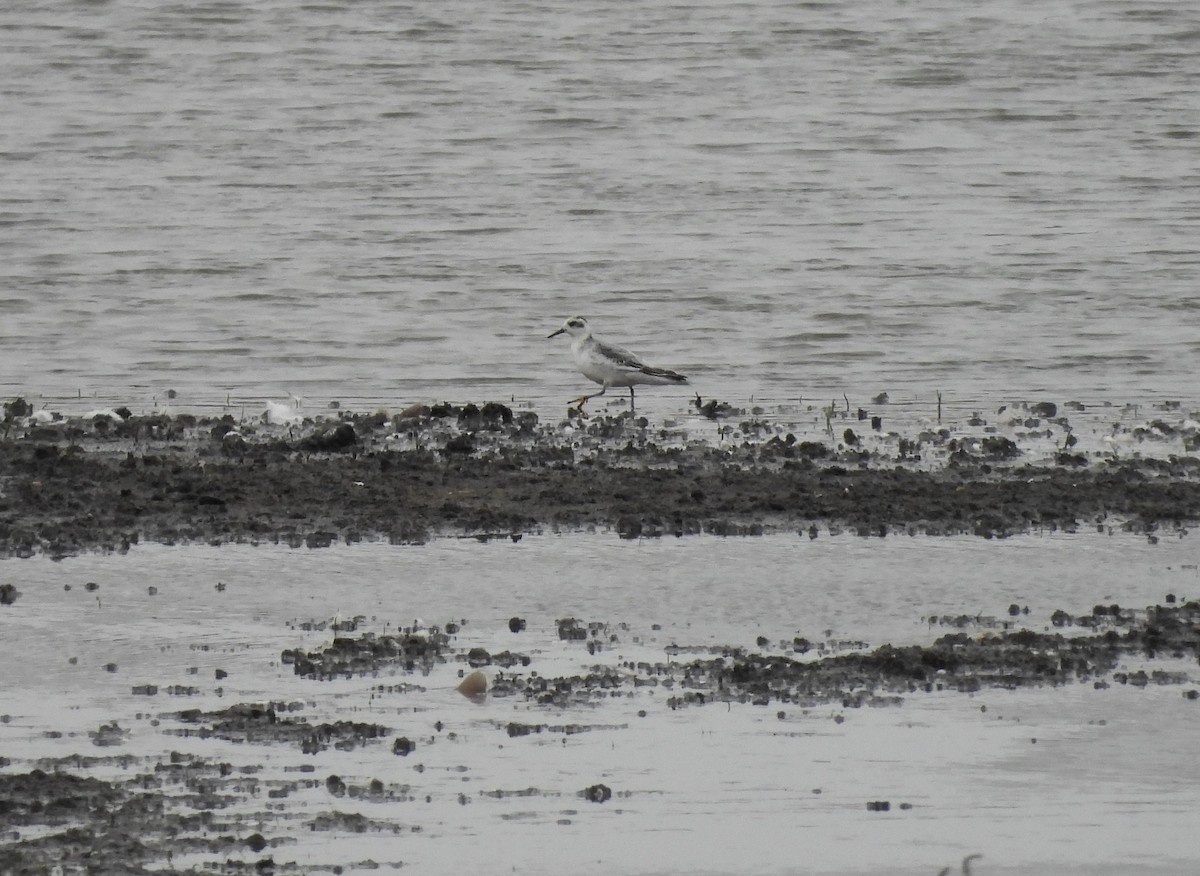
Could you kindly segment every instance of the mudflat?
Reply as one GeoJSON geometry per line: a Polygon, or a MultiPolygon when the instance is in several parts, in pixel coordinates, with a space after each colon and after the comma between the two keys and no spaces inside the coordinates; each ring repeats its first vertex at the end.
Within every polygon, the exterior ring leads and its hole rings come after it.
{"type": "MultiPolygon", "coordinates": [[[[896,818],[895,848],[916,849],[907,832],[954,818],[982,802],[1021,830],[1061,814],[1050,793],[1044,812],[1020,782],[1017,803],[1002,805],[1013,775],[1074,777],[1073,756],[1094,767],[1113,752],[1140,746],[1149,783],[1184,768],[1158,762],[1195,718],[1200,605],[1186,594],[1136,609],[1113,601],[1064,606],[1042,616],[1015,602],[997,613],[930,615],[916,641],[893,644],[855,637],[728,633],[735,641],[703,639],[703,611],[664,618],[549,618],[557,597],[532,616],[474,625],[464,615],[411,626],[401,598],[377,616],[290,617],[317,592],[370,602],[352,590],[371,575],[312,585],[262,574],[256,594],[174,578],[87,582],[64,570],[62,586],[34,588],[12,575],[0,587],[16,696],[0,718],[14,745],[0,761],[0,870],[7,873],[368,872],[448,859],[476,872],[507,872],[512,862],[487,850],[507,836],[526,837],[508,852],[529,872],[558,872],[561,855],[591,847],[598,863],[615,854],[633,871],[661,872],[660,825],[686,831],[696,858],[733,873],[741,865],[713,857],[753,824],[773,825],[819,860],[814,872],[840,872],[844,847],[814,848],[794,821],[887,843],[896,818]],[[696,784],[694,764],[720,747],[711,787],[696,784]],[[980,765],[961,782],[948,766],[956,757],[980,765]],[[558,849],[531,858],[516,847],[558,849]]],[[[1078,444],[1063,417],[1022,410],[1019,430],[929,425],[889,433],[851,415],[824,431],[791,431],[777,419],[696,405],[700,421],[657,424],[632,414],[542,419],[500,404],[418,406],[399,415],[335,412],[284,421],[100,411],[85,417],[38,416],[16,401],[7,405],[0,440],[0,553],[38,563],[99,552],[123,567],[135,563],[141,545],[286,544],[307,551],[371,540],[415,545],[441,538],[522,540],[528,533],[601,531],[626,540],[791,533],[792,544],[831,535],[1001,538],[1031,532],[1120,532],[1144,549],[1167,533],[1181,539],[1200,516],[1200,469],[1190,425],[1162,420],[1128,430],[1147,453],[1078,444]]],[[[986,870],[996,855],[987,830],[909,861],[911,872],[986,870]]],[[[1122,791],[1083,816],[1083,831],[1128,817],[1122,791]]],[[[1154,872],[1172,873],[1178,848],[1163,847],[1154,872]]],[[[788,839],[778,856],[764,851],[757,867],[786,867],[788,839]]],[[[1057,842],[1063,825],[1048,820],[1044,832],[1057,842]]],[[[1026,857],[1041,861],[1035,837],[1026,857]]]]}
{"type": "Polygon", "coordinates": [[[705,533],[731,535],[833,527],[869,537],[898,533],[1006,535],[1033,530],[1117,525],[1152,534],[1200,519],[1200,459],[1185,453],[1126,456],[1057,452],[1031,457],[1019,441],[1002,435],[963,436],[948,428],[920,430],[869,443],[851,428],[804,440],[754,417],[722,427],[717,438],[688,439],[684,430],[659,427],[631,414],[541,423],[537,414],[493,404],[418,407],[402,415],[338,413],[279,426],[224,417],[107,414],[47,421],[8,412],[0,439],[0,554],[63,556],[86,550],[124,550],[140,540],[165,543],[280,542],[311,547],[364,540],[418,543],[440,535],[515,536],[531,531],[606,528],[630,538],[705,533]]]}

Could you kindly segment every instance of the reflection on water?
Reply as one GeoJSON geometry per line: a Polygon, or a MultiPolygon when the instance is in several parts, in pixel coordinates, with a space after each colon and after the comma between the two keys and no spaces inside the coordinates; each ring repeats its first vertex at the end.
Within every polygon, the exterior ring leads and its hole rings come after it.
{"type": "MultiPolygon", "coordinates": [[[[951,629],[974,633],[1018,623],[1040,631],[1056,608],[1085,613],[1097,603],[1139,606],[1196,595],[1200,574],[1190,538],[1149,542],[1129,535],[1028,536],[1002,540],[822,536],[725,540],[709,538],[630,542],[610,536],[527,536],[518,543],[446,539],[415,548],[372,544],[326,549],[137,546],[129,555],[7,561],[0,568],[23,594],[1,613],[0,660],[11,669],[0,731],[9,772],[27,772],[38,758],[119,753],[155,759],[176,752],[255,766],[259,787],[291,788],[272,811],[252,796],[231,805],[269,837],[288,838],[273,858],[316,866],[368,860],[500,872],[560,873],[562,860],[577,860],[579,872],[795,872],[797,860],[813,873],[932,873],[978,851],[977,873],[1187,872],[1199,774],[1184,756],[1197,706],[1180,693],[1197,679],[1196,667],[1165,660],[1146,665],[1187,675],[1180,684],[916,693],[889,707],[710,704],[672,711],[665,689],[641,688],[567,709],[494,696],[477,705],[454,690],[469,668],[464,662],[436,665],[429,674],[368,676],[321,681],[299,678],[279,659],[283,649],[319,647],[333,638],[330,621],[358,618],[359,631],[393,632],[415,624],[458,624],[455,650],[518,651],[543,677],[573,676],[591,665],[668,659],[667,646],[734,645],[780,653],[797,634],[833,651],[931,640],[951,629]],[[237,744],[185,734],[177,712],[267,701],[296,703],[289,719],[376,722],[414,746],[407,755],[394,754],[392,737],[355,748],[306,754],[290,743],[237,744]],[[298,826],[328,811],[357,812],[403,832],[313,832],[298,826]],[[612,636],[596,653],[558,635],[558,618],[607,623],[612,636]],[[403,801],[331,795],[328,775],[354,786],[405,787],[403,801]],[[88,735],[113,722],[129,737],[103,749],[88,735]],[[598,783],[614,792],[602,805],[578,795],[598,783]],[[544,728],[514,737],[511,722],[544,728]],[[966,615],[963,628],[935,621],[966,615]]],[[[122,776],[126,770],[100,763],[96,774],[122,776]]]]}

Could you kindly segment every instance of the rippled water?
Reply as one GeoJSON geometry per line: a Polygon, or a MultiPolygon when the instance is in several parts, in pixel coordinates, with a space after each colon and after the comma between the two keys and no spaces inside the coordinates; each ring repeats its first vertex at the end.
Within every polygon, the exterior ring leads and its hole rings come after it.
{"type": "MultiPolygon", "coordinates": [[[[543,337],[574,311],[653,361],[691,374],[695,391],[737,402],[872,394],[971,401],[1015,394],[1121,402],[1186,396],[1200,342],[1200,175],[1196,161],[1200,7],[1176,2],[962,3],[519,3],[68,2],[11,0],[0,13],[0,395],[152,405],[173,388],[190,407],[297,395],[361,405],[492,398],[559,403],[584,385],[564,347],[543,337]]],[[[646,394],[677,410],[688,393],[664,387],[646,394]]]]}

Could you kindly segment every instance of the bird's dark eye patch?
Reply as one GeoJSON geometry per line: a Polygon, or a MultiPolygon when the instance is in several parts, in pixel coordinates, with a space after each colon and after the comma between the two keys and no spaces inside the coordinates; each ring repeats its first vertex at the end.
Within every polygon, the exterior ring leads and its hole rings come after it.
{"type": "Polygon", "coordinates": [[[572,319],[567,322],[570,327],[577,328],[582,327],[583,323],[582,319],[572,319]]]}

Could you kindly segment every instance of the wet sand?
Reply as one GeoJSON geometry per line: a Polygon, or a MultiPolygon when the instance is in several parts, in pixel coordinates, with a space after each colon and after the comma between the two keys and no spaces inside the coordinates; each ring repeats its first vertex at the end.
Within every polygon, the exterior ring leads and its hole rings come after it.
{"type": "MultiPolygon", "coordinates": [[[[408,858],[426,853],[423,833],[445,831],[444,811],[481,804],[471,832],[498,841],[503,832],[551,829],[557,838],[576,821],[607,837],[589,807],[610,807],[617,818],[641,820],[657,795],[625,738],[658,726],[657,760],[689,742],[680,719],[694,726],[753,783],[785,767],[763,754],[764,736],[804,763],[823,737],[853,739],[886,715],[881,740],[894,757],[922,757],[904,746],[913,726],[933,722],[943,757],[953,759],[956,745],[946,723],[946,708],[987,721],[988,704],[1012,714],[1010,733],[1057,735],[1042,723],[1023,721],[1015,692],[1142,690],[1164,691],[1193,716],[1200,695],[1191,676],[1200,653],[1200,602],[1168,603],[1142,609],[1098,605],[1083,614],[1055,611],[1045,633],[1031,628],[1016,605],[1006,618],[930,617],[939,634],[929,645],[900,646],[760,637],[754,646],[649,645],[650,629],[617,622],[562,618],[533,640],[521,617],[485,634],[505,647],[482,648],[457,624],[364,632],[364,617],[311,624],[324,641],[313,648],[285,648],[271,664],[295,682],[275,681],[280,698],[190,708],[185,700],[206,695],[203,682],[187,686],[134,685],[129,697],[138,710],[80,733],[49,726],[41,734],[50,743],[79,746],[73,754],[0,762],[0,873],[183,873],[337,873],[403,869],[408,858]],[[495,762],[515,756],[523,766],[496,785],[495,762]],[[456,670],[463,696],[433,687],[456,670]],[[500,809],[500,834],[486,828],[484,805],[500,809]],[[742,723],[725,724],[735,710],[760,728],[752,739],[742,723]],[[615,767],[607,740],[633,760],[615,767]]],[[[944,802],[929,798],[910,777],[907,794],[846,798],[844,773],[791,792],[824,803],[845,826],[851,811],[904,818],[951,817],[944,802]]],[[[877,751],[859,749],[851,755],[878,788],[897,787],[878,778],[877,751]]],[[[701,808],[721,807],[735,823],[745,801],[705,796],[701,808]]],[[[508,871],[485,852],[481,872],[508,871]]],[[[427,840],[457,845],[464,840],[439,832],[427,840]]],[[[976,872],[1019,872],[994,861],[976,872]]],[[[646,854],[649,873],[662,855],[646,854]]],[[[1121,714],[1110,700],[1104,715],[1121,714]]],[[[227,651],[221,660],[237,675],[227,651]]],[[[552,857],[540,864],[556,873],[552,857]]]]}
{"type": "Polygon", "coordinates": [[[801,436],[744,411],[707,411],[717,430],[694,438],[685,424],[667,428],[628,414],[542,423],[534,412],[516,413],[502,404],[420,407],[398,416],[335,413],[282,425],[180,415],[125,416],[126,411],[45,422],[7,412],[0,450],[0,554],[64,556],[87,550],[124,550],[140,540],[170,544],[276,542],[313,547],[367,539],[416,544],[438,536],[517,537],[530,531],[605,528],[628,538],[697,534],[748,535],[790,530],[844,529],[869,537],[898,533],[1006,535],[1028,531],[1117,525],[1148,533],[1178,529],[1200,517],[1200,458],[1181,452],[1197,435],[1169,426],[1176,445],[1157,455],[1076,452],[1066,420],[1027,419],[1030,435],[1057,425],[1065,448],[1042,454],[1007,436],[939,426],[875,435],[868,420],[831,424],[828,435],[801,436]]]}
{"type": "MultiPolygon", "coordinates": [[[[868,441],[842,424],[822,441],[750,417],[696,441],[680,426],[654,426],[629,414],[541,423],[536,415],[491,405],[413,409],[404,416],[338,414],[281,424],[220,418],[108,415],[39,421],[8,404],[0,450],[0,551],[11,558],[128,551],[136,544],[280,543],[307,548],[378,540],[409,544],[445,537],[520,539],[525,533],[601,529],[628,539],[700,534],[745,535],[790,531],[815,539],[828,533],[1008,536],[1037,530],[1127,529],[1155,539],[1167,531],[1182,536],[1200,515],[1200,460],[1179,452],[1126,458],[1069,448],[1036,455],[1007,436],[930,429],[868,441]]],[[[984,630],[973,615],[937,619],[948,630],[931,644],[838,646],[805,638],[657,649],[658,657],[624,660],[619,643],[631,635],[623,624],[560,618],[556,636],[582,662],[568,672],[515,642],[503,650],[461,645],[452,626],[360,632],[354,619],[331,623],[327,645],[279,652],[277,663],[312,683],[385,678],[371,695],[423,693],[422,679],[441,665],[488,671],[488,700],[523,709],[493,722],[506,739],[561,739],[625,729],[593,714],[604,702],[656,693],[656,705],[673,714],[702,714],[716,708],[768,709],[779,720],[884,708],[922,697],[1075,686],[1172,687],[1188,702],[1197,700],[1193,672],[1200,653],[1200,604],[1171,598],[1137,611],[1120,605],[1068,606],[1025,627],[1020,605],[984,630]]],[[[146,684],[132,686],[132,698],[156,698],[154,732],[221,747],[207,755],[185,750],[158,757],[122,753],[131,730],[115,719],[98,723],[75,754],[15,763],[0,756],[0,872],[186,873],[200,861],[207,873],[353,872],[404,866],[369,860],[307,866],[295,854],[295,820],[310,834],[396,836],[421,833],[420,824],[383,815],[371,818],[346,803],[421,803],[410,783],[358,778],[312,764],[285,781],[260,777],[246,746],[290,746],[307,758],[383,745],[398,760],[445,738],[439,725],[428,738],[356,715],[310,720],[304,700],[245,700],[213,708],[161,708],[161,696],[190,696],[199,690],[146,684]],[[288,797],[317,794],[329,804],[288,814],[288,797]]],[[[598,777],[574,790],[573,808],[617,805],[630,791],[598,777]]],[[[874,814],[912,809],[910,800],[860,800],[874,814]]],[[[6,583],[0,612],[21,603],[20,586],[6,583]]],[[[479,793],[513,797],[548,793],[516,786],[479,793]]],[[[514,615],[507,628],[517,638],[526,624],[514,615]]]]}

